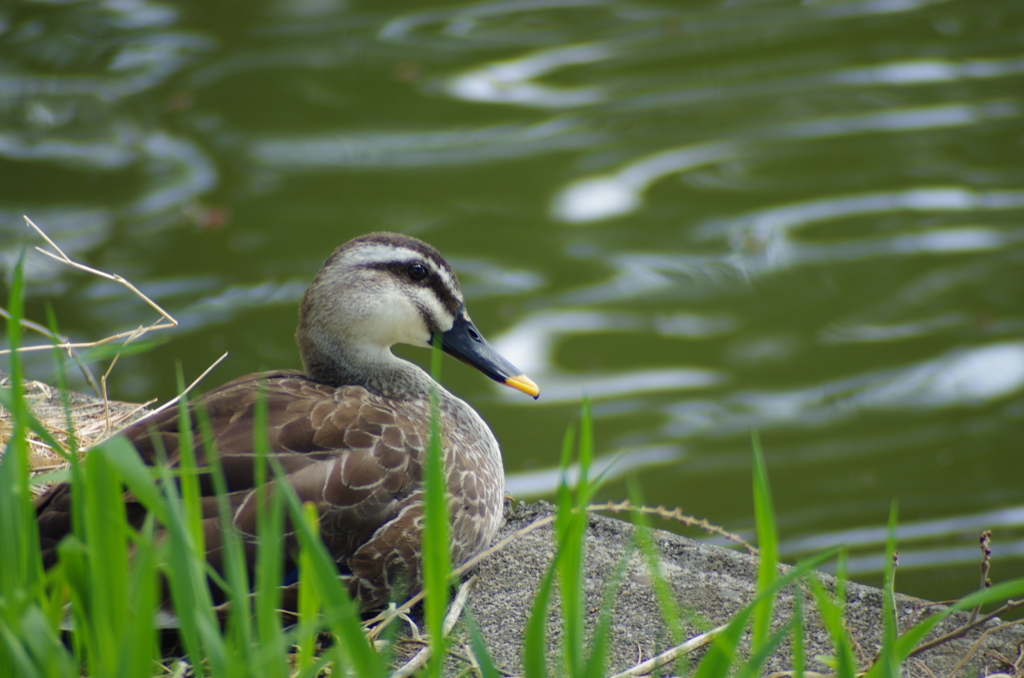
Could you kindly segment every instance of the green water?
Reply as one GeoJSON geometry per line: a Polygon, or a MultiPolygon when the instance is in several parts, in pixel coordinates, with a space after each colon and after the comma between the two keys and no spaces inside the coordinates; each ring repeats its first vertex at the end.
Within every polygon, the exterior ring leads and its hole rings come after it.
{"type": "MultiPolygon", "coordinates": [[[[955,598],[977,585],[978,533],[995,529],[993,579],[1021,576],[1024,553],[1024,4],[1016,0],[886,0],[681,2],[519,1],[442,5],[305,0],[249,2],[15,2],[0,6],[0,255],[6,270],[30,236],[20,216],[30,215],[72,258],[127,277],[180,321],[155,350],[121,358],[110,377],[111,397],[130,401],[173,396],[176,361],[192,379],[226,350],[231,355],[206,381],[209,386],[258,369],[299,366],[293,342],[296,305],[304,287],[333,247],[367,230],[400,230],[439,246],[460,274],[474,321],[494,344],[543,388],[539,402],[498,386],[454,361],[446,364],[445,383],[485,414],[503,445],[509,488],[517,498],[551,497],[561,438],[585,393],[593,399],[601,459],[621,455],[601,499],[625,498],[624,477],[637,476],[649,503],[675,507],[747,535],[752,527],[749,431],[763,435],[786,556],[794,558],[838,541],[850,545],[853,577],[877,583],[883,526],[894,498],[901,516],[899,590],[932,598],[955,598]]],[[[84,342],[153,321],[157,316],[123,288],[30,255],[30,317],[43,323],[50,303],[65,334],[84,342]]],[[[53,379],[48,356],[29,358],[33,378],[53,379]]],[[[425,351],[400,352],[425,363],[425,351]]]]}

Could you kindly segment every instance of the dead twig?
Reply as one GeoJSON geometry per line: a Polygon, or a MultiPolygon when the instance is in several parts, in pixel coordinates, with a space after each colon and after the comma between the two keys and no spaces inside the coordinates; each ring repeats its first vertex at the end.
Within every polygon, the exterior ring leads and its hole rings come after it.
{"type": "MultiPolygon", "coordinates": [[[[123,277],[96,269],[72,260],[42,229],[26,216],[25,221],[53,250],[36,247],[37,251],[67,266],[122,285],[158,313],[160,317],[151,324],[91,342],[74,342],[39,324],[28,320],[20,320],[23,326],[45,336],[50,342],[40,345],[18,347],[20,352],[60,349],[77,363],[102,404],[93,401],[90,397],[69,392],[70,421],[66,421],[69,405],[58,403],[50,388],[38,382],[26,382],[31,388],[30,407],[34,413],[59,442],[73,441],[75,447],[82,449],[92,446],[129,421],[153,401],[138,406],[110,401],[108,396],[107,381],[121,353],[116,354],[98,384],[88,368],[77,354],[75,349],[90,348],[122,340],[125,346],[153,330],[178,327],[178,321],[123,277]],[[72,426],[74,431],[64,430],[72,426]]],[[[67,450],[54,450],[31,438],[33,451],[32,468],[33,476],[42,471],[65,466],[67,462],[67,450]]],[[[187,394],[217,365],[225,358],[225,353],[182,393],[187,394]]],[[[0,443],[4,437],[4,411],[0,407],[0,443]]],[[[183,396],[179,396],[159,409],[173,405],[183,396]]],[[[10,314],[0,308],[0,315],[9,318],[10,314]]],[[[45,489],[44,485],[35,485],[33,491],[45,489]]],[[[0,350],[0,355],[10,353],[10,350],[0,350]]]]}
{"type": "MultiPolygon", "coordinates": [[[[160,314],[162,320],[156,320],[148,326],[141,326],[133,330],[117,333],[103,339],[87,342],[74,342],[63,336],[57,334],[40,324],[26,319],[21,319],[20,324],[26,328],[41,334],[51,341],[44,344],[18,347],[18,352],[31,352],[58,349],[65,351],[77,365],[96,394],[106,398],[106,389],[97,384],[90,370],[76,353],[75,349],[91,348],[124,339],[125,345],[150,331],[177,327],[178,323],[173,317],[139,290],[127,280],[118,275],[107,273],[72,260],[49,236],[26,215],[26,224],[36,232],[54,251],[50,251],[41,247],[34,248],[40,253],[73,268],[122,285],[160,314]]],[[[0,315],[9,319],[11,315],[5,310],[0,308],[0,315]]],[[[10,349],[0,350],[0,355],[10,354],[10,349]]]]}
{"type": "Polygon", "coordinates": [[[728,625],[723,625],[698,635],[646,661],[640,663],[623,672],[616,674],[611,678],[632,678],[649,674],[658,668],[684,655],[709,644],[721,633],[726,629],[728,625]]]}
{"type": "MultiPolygon", "coordinates": [[[[982,552],[982,560],[980,568],[981,574],[980,588],[983,590],[991,587],[991,582],[988,576],[990,570],[991,558],[991,538],[992,534],[991,530],[984,530],[979,539],[979,546],[982,552]]],[[[977,605],[972,611],[968,623],[973,623],[976,619],[981,609],[981,605],[977,605]]]]}
{"type": "MultiPolygon", "coordinates": [[[[477,581],[477,577],[473,576],[461,585],[455,598],[451,604],[442,626],[443,637],[450,634],[462,612],[470,591],[477,581]]],[[[421,649],[418,653],[403,666],[392,674],[392,678],[404,678],[412,675],[424,666],[431,656],[431,646],[427,645],[421,649]]]]}
{"type": "Polygon", "coordinates": [[[136,295],[162,316],[166,320],[166,324],[151,326],[151,329],[159,329],[177,327],[178,323],[173,317],[139,290],[126,279],[118,275],[104,272],[90,267],[72,260],[35,224],[26,216],[27,225],[32,228],[55,250],[56,254],[39,247],[34,248],[39,252],[55,260],[77,269],[120,284],[136,295]]]}
{"type": "Polygon", "coordinates": [[[672,520],[687,526],[700,528],[709,533],[716,534],[742,546],[752,555],[756,555],[758,550],[739,536],[709,522],[705,519],[700,519],[683,514],[678,507],[670,511],[662,506],[653,507],[633,505],[629,500],[619,502],[608,502],[604,504],[592,504],[587,507],[587,511],[610,511],[614,513],[627,512],[637,512],[657,516],[667,520],[672,520]]]}
{"type": "Polygon", "coordinates": [[[160,412],[176,404],[189,393],[216,367],[224,360],[228,357],[229,353],[225,352],[216,360],[198,377],[176,397],[170,400],[154,410],[150,415],[160,412]]]}
{"type": "MultiPolygon", "coordinates": [[[[20,324],[42,334],[51,341],[44,344],[18,347],[18,352],[31,352],[58,349],[65,351],[71,359],[76,362],[95,393],[106,399],[106,385],[98,386],[92,374],[76,353],[75,349],[92,348],[125,339],[125,345],[151,331],[178,327],[178,321],[123,277],[96,269],[72,260],[45,232],[25,215],[25,221],[54,251],[50,251],[41,247],[34,248],[40,253],[73,268],[119,284],[125,287],[157,312],[162,317],[147,326],[141,326],[133,330],[120,332],[102,339],[86,342],[73,342],[32,321],[22,320],[20,324]]],[[[0,314],[9,318],[10,314],[0,308],[0,314]]],[[[9,349],[0,350],[0,355],[11,353],[9,349]]]]}
{"type": "Polygon", "coordinates": [[[899,563],[899,551],[894,551],[892,555],[893,562],[891,576],[885,594],[890,598],[893,626],[896,635],[899,635],[899,618],[896,597],[895,583],[896,573],[899,563]]]}
{"type": "Polygon", "coordinates": [[[964,636],[973,629],[983,625],[989,621],[1006,613],[1007,612],[1018,608],[1024,606],[1024,600],[1014,601],[1010,600],[998,609],[983,617],[977,619],[973,622],[962,626],[944,635],[922,644],[912,650],[907,658],[916,656],[928,650],[960,637],[964,636]]]}
{"type": "MultiPolygon", "coordinates": [[[[59,335],[53,332],[48,328],[40,324],[30,320],[23,318],[19,320],[19,324],[24,328],[38,333],[50,340],[51,346],[55,344],[66,344],[70,341],[67,337],[59,335]]],[[[89,368],[75,352],[69,350],[68,353],[70,358],[74,361],[93,390],[94,393],[99,393],[99,389],[94,376],[89,368]]],[[[0,317],[8,320],[12,320],[11,313],[0,307],[0,317]]]]}
{"type": "MultiPolygon", "coordinates": [[[[961,658],[957,664],[949,673],[947,678],[952,678],[980,648],[984,640],[990,635],[999,631],[1024,623],[1024,620],[1016,620],[1016,621],[1005,623],[997,626],[982,633],[965,655],[961,658]]],[[[1010,664],[1016,670],[1020,669],[1014,664],[1010,664]]]]}

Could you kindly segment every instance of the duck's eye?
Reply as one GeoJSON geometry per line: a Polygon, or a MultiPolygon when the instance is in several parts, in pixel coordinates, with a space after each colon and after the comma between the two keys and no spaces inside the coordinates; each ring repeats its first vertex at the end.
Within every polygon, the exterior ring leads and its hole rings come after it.
{"type": "Polygon", "coordinates": [[[414,263],[409,266],[408,273],[411,279],[415,281],[420,281],[427,277],[428,272],[425,266],[419,263],[414,263]]]}

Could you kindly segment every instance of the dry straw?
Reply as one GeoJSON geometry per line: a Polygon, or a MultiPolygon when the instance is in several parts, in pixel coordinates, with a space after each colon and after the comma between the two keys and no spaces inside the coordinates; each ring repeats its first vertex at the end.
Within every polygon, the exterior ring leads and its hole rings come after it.
{"type": "MultiPolygon", "coordinates": [[[[97,397],[70,392],[63,393],[39,381],[28,381],[24,384],[26,399],[32,413],[63,447],[55,450],[33,434],[29,435],[31,472],[33,476],[67,467],[70,449],[86,450],[112,435],[129,423],[148,413],[147,406],[153,402],[134,404],[109,400],[107,392],[107,381],[121,354],[118,350],[98,384],[78,354],[78,350],[119,342],[122,348],[152,331],[175,328],[179,322],[122,276],[102,271],[73,260],[26,215],[25,221],[53,250],[35,246],[36,251],[72,268],[122,285],[158,313],[160,317],[149,325],[117,333],[95,341],[75,342],[55,334],[45,327],[29,320],[21,320],[22,327],[45,336],[48,341],[18,348],[18,353],[57,349],[64,352],[77,363],[96,393],[97,397]]],[[[10,436],[10,413],[0,406],[0,457],[10,436]]],[[[171,406],[192,389],[218,364],[226,357],[226,352],[180,395],[159,409],[171,406]]],[[[9,378],[5,376],[0,380],[0,388],[9,388],[9,378]]],[[[45,483],[33,485],[34,491],[41,492],[47,487],[45,483]]],[[[6,310],[0,307],[0,315],[10,318],[6,310]]],[[[0,350],[0,355],[9,354],[11,350],[0,350]]]]}

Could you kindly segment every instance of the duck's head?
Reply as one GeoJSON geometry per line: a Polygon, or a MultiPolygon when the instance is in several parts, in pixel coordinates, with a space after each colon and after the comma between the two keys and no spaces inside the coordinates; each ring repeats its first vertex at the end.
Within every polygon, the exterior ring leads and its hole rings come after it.
{"type": "Polygon", "coordinates": [[[358,237],[339,247],[327,260],[304,295],[300,308],[297,340],[307,376],[323,383],[340,384],[397,361],[389,348],[397,343],[430,347],[437,336],[445,352],[476,368],[494,380],[522,391],[536,398],[539,394],[538,387],[490,346],[470,320],[456,276],[451,267],[434,247],[414,237],[392,233],[379,232],[358,237]]]}

